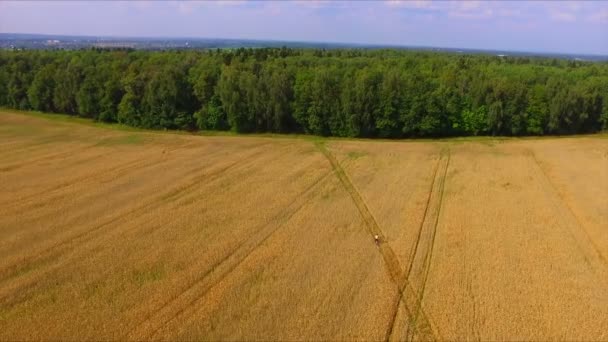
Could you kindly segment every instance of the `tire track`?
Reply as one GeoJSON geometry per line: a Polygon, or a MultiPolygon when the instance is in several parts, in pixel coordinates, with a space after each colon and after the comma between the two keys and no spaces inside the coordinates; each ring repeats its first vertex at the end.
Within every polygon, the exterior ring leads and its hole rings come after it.
{"type": "MultiPolygon", "coordinates": [[[[427,197],[423,214],[422,219],[418,228],[416,238],[413,246],[410,250],[409,261],[406,271],[406,278],[409,282],[411,272],[416,254],[419,246],[424,225],[427,220],[428,210],[433,192],[434,186],[436,182],[439,166],[441,162],[441,154],[440,157],[437,161],[435,165],[431,182],[427,197]]],[[[389,326],[385,335],[385,340],[387,341],[391,339],[399,310],[401,306],[401,298],[399,298],[399,305],[393,310],[391,322],[389,326]]]]}
{"type": "MultiPolygon", "coordinates": [[[[132,217],[134,215],[142,216],[147,212],[163,205],[167,204],[164,193],[152,199],[148,202],[141,205],[133,209],[118,215],[88,230],[78,233],[47,248],[39,252],[35,255],[31,255],[22,259],[19,263],[6,266],[0,270],[0,279],[11,278],[12,275],[17,274],[31,263],[35,263],[60,256],[72,245],[90,241],[87,237],[99,231],[105,227],[117,222],[123,219],[132,217]]],[[[206,173],[207,185],[221,177],[224,173],[237,166],[241,160],[239,162],[230,164],[214,171],[206,173]]],[[[174,198],[168,201],[172,202],[178,198],[174,198]]],[[[113,228],[118,229],[119,227],[113,228]]]]}
{"type": "MultiPolygon", "coordinates": [[[[416,330],[426,340],[437,340],[430,321],[420,306],[420,302],[407,278],[403,268],[396,254],[388,243],[382,243],[378,245],[378,249],[383,258],[391,279],[396,286],[398,291],[393,310],[397,310],[400,303],[404,300],[404,308],[408,313],[409,318],[412,312],[416,312],[416,319],[413,323],[416,330]]],[[[323,143],[315,143],[319,150],[323,153],[330,163],[333,169],[335,174],[342,184],[344,188],[350,195],[355,205],[363,219],[367,229],[371,236],[378,235],[382,241],[386,241],[386,237],[358,191],[336,159],[330,151],[325,147],[323,143]]]]}
{"type": "MultiPolygon", "coordinates": [[[[196,186],[201,182],[208,179],[209,175],[205,172],[193,177],[189,182],[168,193],[164,195],[162,199],[168,201],[174,201],[178,199],[182,198],[190,194],[196,190],[196,186]]],[[[256,151],[257,149],[265,146],[271,143],[265,143],[257,146],[253,152],[242,157],[248,161],[243,164],[243,160],[240,158],[226,166],[223,171],[219,171],[220,173],[227,170],[235,168],[236,166],[240,164],[239,169],[245,168],[250,165],[258,162],[257,157],[266,153],[265,150],[256,151]]]]}
{"type": "MultiPolygon", "coordinates": [[[[99,171],[73,179],[64,182],[46,189],[20,198],[16,201],[11,202],[5,207],[10,210],[24,210],[31,207],[36,208],[43,207],[51,204],[55,201],[71,195],[71,193],[61,190],[90,183],[106,183],[117,179],[127,174],[132,170],[145,170],[153,166],[157,166],[161,164],[171,162],[165,154],[169,153],[192,146],[194,144],[187,144],[164,150],[162,155],[151,155],[125,162],[105,170],[99,171]],[[52,197],[46,197],[41,203],[38,198],[44,194],[52,197]]],[[[207,156],[215,156],[221,152],[214,152],[207,156]]]]}
{"type": "MultiPolygon", "coordinates": [[[[409,328],[409,326],[416,328],[418,325],[418,320],[425,317],[422,305],[431,264],[435,242],[437,228],[441,210],[443,206],[444,190],[451,154],[449,149],[441,150],[439,164],[438,179],[433,186],[429,208],[433,210],[428,211],[424,221],[420,241],[427,241],[427,243],[420,245],[425,248],[421,249],[419,244],[417,252],[413,256],[412,265],[408,273],[408,283],[412,285],[416,303],[415,310],[409,318],[409,325],[406,335],[408,340],[413,340],[416,336],[417,332],[409,328]]],[[[437,336],[441,339],[438,329],[436,329],[437,336]]],[[[427,339],[423,335],[422,339],[427,339]]]]}
{"type": "MultiPolygon", "coordinates": [[[[2,157],[9,159],[12,157],[33,151],[39,148],[44,147],[43,145],[60,142],[65,142],[66,134],[54,134],[56,135],[51,135],[39,137],[35,142],[23,146],[19,148],[14,148],[9,151],[12,153],[7,153],[2,157]]],[[[32,136],[27,138],[34,138],[32,136]]]]}
{"type": "MultiPolygon", "coordinates": [[[[116,231],[118,227],[105,231],[106,235],[88,236],[79,236],[66,243],[71,245],[54,253],[50,250],[45,257],[41,257],[41,254],[36,255],[37,259],[26,263],[21,262],[20,267],[11,274],[1,280],[3,282],[13,277],[22,273],[24,269],[32,268],[32,264],[37,265],[49,266],[47,269],[25,282],[11,288],[5,288],[0,290],[0,302],[4,305],[15,301],[20,293],[21,297],[27,298],[26,293],[29,289],[35,288],[39,280],[61,266],[61,262],[66,260],[62,258],[60,262],[52,263],[52,259],[56,259],[69,252],[74,250],[73,245],[81,246],[89,242],[98,240],[116,231]],[[81,239],[78,241],[74,240],[81,239]]],[[[118,221],[123,218],[133,219],[133,214],[137,214],[136,218],[144,216],[148,211],[170,203],[177,203],[178,197],[173,198],[167,203],[163,196],[160,202],[157,200],[151,200],[147,205],[123,214],[115,219],[111,223],[118,221]]],[[[243,165],[238,163],[231,163],[219,170],[215,170],[205,173],[207,181],[205,185],[210,185],[216,180],[220,178],[223,173],[234,168],[239,164],[241,169],[243,165]]],[[[134,231],[147,224],[154,221],[154,218],[147,220],[127,229],[121,229],[121,233],[134,231]]],[[[250,159],[260,154],[260,152],[255,152],[247,155],[245,159],[250,159]]],[[[157,225],[148,229],[148,233],[162,227],[162,225],[157,225]]],[[[83,232],[85,234],[94,232],[83,232]]],[[[64,246],[57,246],[58,249],[64,246]]],[[[250,161],[247,165],[252,164],[250,161]]]]}
{"type": "Polygon", "coordinates": [[[424,276],[421,288],[420,295],[420,302],[422,302],[424,296],[426,285],[430,271],[430,266],[432,259],[433,252],[435,244],[436,234],[438,224],[441,212],[443,206],[444,192],[447,173],[449,167],[450,157],[450,153],[448,149],[447,154],[447,158],[443,172],[443,174],[439,184],[439,197],[437,205],[437,211],[434,215],[434,221],[432,224],[431,237],[430,241],[429,249],[425,256],[424,263],[424,276]]]}
{"type": "Polygon", "coordinates": [[[566,199],[551,180],[534,153],[531,149],[527,149],[527,153],[535,166],[537,176],[546,195],[552,204],[555,212],[562,219],[558,222],[565,230],[569,231],[571,236],[576,242],[579,250],[588,263],[590,263],[590,258],[594,260],[601,267],[604,275],[608,267],[608,261],[583,224],[576,215],[566,199]],[[582,245],[590,246],[592,248],[587,248],[582,245]],[[591,256],[589,250],[594,252],[591,256]]]}
{"type": "Polygon", "coordinates": [[[462,253],[462,263],[464,271],[466,284],[460,286],[465,288],[468,299],[468,304],[466,299],[463,295],[462,307],[465,307],[471,303],[472,314],[467,317],[468,322],[467,339],[468,341],[472,335],[474,341],[481,341],[481,335],[478,328],[479,312],[477,304],[477,299],[473,290],[473,280],[474,270],[470,268],[468,261],[469,242],[471,241],[470,230],[461,231],[463,238],[463,247],[464,253],[462,253]]]}
{"type": "Polygon", "coordinates": [[[135,169],[142,169],[159,164],[159,159],[139,158],[138,159],[123,163],[107,170],[95,172],[91,174],[82,176],[51,187],[51,188],[34,193],[20,198],[14,201],[7,203],[3,210],[24,211],[28,208],[38,208],[53,204],[53,202],[70,195],[70,193],[62,192],[62,190],[78,185],[86,184],[92,180],[103,182],[99,177],[115,179],[125,174],[129,171],[135,169]],[[44,201],[40,201],[41,195],[48,195],[44,199],[44,201]]]}
{"type": "Polygon", "coordinates": [[[423,313],[422,310],[422,304],[424,297],[426,286],[430,272],[432,258],[435,244],[436,234],[439,219],[443,205],[444,193],[446,178],[451,156],[449,148],[446,153],[447,155],[442,177],[439,184],[439,191],[438,195],[439,197],[437,205],[437,211],[434,217],[434,221],[432,225],[430,243],[428,250],[425,254],[423,266],[424,270],[424,276],[422,280],[418,302],[420,303],[414,316],[414,327],[423,313]]]}
{"type": "Polygon", "coordinates": [[[468,269],[467,271],[466,288],[466,292],[469,298],[472,308],[472,317],[469,322],[469,328],[467,331],[467,339],[469,339],[468,333],[470,333],[475,341],[481,341],[481,336],[478,329],[477,324],[479,318],[479,314],[477,306],[477,300],[475,296],[474,292],[472,288],[472,274],[468,269]]]}
{"type": "Polygon", "coordinates": [[[73,235],[48,247],[34,255],[27,256],[23,258],[18,262],[14,264],[5,266],[3,269],[0,269],[0,279],[5,280],[13,277],[24,269],[31,266],[30,264],[37,263],[41,263],[49,259],[62,255],[63,249],[69,249],[70,245],[85,242],[87,236],[96,232],[109,225],[136,214],[145,212],[148,209],[152,208],[156,201],[151,201],[133,209],[120,214],[102,223],[97,225],[92,228],[73,235]]]}
{"type": "MultiPolygon", "coordinates": [[[[49,274],[64,267],[66,263],[73,261],[77,256],[73,254],[69,258],[63,259],[58,263],[51,264],[52,260],[51,259],[47,259],[39,261],[39,265],[44,266],[49,266],[44,271],[31,276],[27,280],[20,283],[10,283],[8,287],[3,288],[0,292],[0,305],[6,309],[9,309],[25,301],[30,298],[29,291],[35,289],[41,280],[45,278],[49,274]]],[[[150,223],[154,222],[154,218],[150,218],[133,226],[124,231],[129,232],[134,231],[150,223]]],[[[11,278],[6,278],[2,281],[9,279],[11,278]]]]}
{"type": "Polygon", "coordinates": [[[434,188],[437,178],[438,171],[442,160],[441,155],[439,159],[438,159],[434,169],[433,176],[430,186],[421,222],[420,223],[414,245],[410,254],[409,262],[407,270],[407,278],[409,279],[413,265],[415,256],[417,252],[420,242],[424,224],[428,217],[428,211],[434,188]]]}
{"type": "MultiPolygon", "coordinates": [[[[27,299],[27,291],[34,288],[39,280],[50,273],[58,267],[56,262],[52,262],[53,259],[57,259],[73,250],[78,246],[103,238],[104,235],[94,235],[95,232],[111,224],[119,221],[125,218],[133,219],[133,215],[140,218],[148,212],[166,204],[166,202],[156,200],[152,200],[146,204],[118,216],[88,231],[86,231],[50,247],[43,252],[29,258],[24,263],[23,258],[17,265],[9,266],[10,269],[0,270],[1,283],[19,275],[29,268],[39,266],[49,266],[44,271],[37,274],[25,282],[13,287],[5,288],[0,291],[0,304],[5,305],[12,303],[18,304],[21,301],[27,299]]],[[[207,185],[218,179],[219,179],[222,173],[235,166],[233,163],[222,169],[209,174],[207,185]]],[[[109,230],[105,230],[104,233],[112,233],[121,227],[118,225],[109,230]]],[[[138,225],[140,227],[154,220],[150,219],[138,225]]],[[[178,201],[176,197],[172,202],[178,201]]]]}
{"type": "Polygon", "coordinates": [[[51,160],[57,160],[62,158],[89,150],[95,147],[99,146],[99,142],[94,144],[90,144],[73,148],[67,151],[59,152],[52,154],[46,154],[40,157],[35,157],[31,159],[26,159],[6,166],[0,167],[0,172],[8,172],[13,171],[27,165],[35,164],[40,163],[44,161],[51,160]]]}
{"type": "Polygon", "coordinates": [[[6,204],[2,211],[11,211],[21,213],[30,210],[43,208],[54,204],[58,201],[70,196],[74,195],[73,190],[78,190],[72,188],[86,184],[99,183],[104,183],[105,179],[117,179],[125,175],[131,170],[139,169],[144,170],[149,167],[163,162],[156,159],[139,158],[138,159],[123,163],[107,170],[95,172],[91,174],[85,175],[69,181],[53,186],[49,189],[36,192],[28,195],[6,204]]]}
{"type": "Polygon", "coordinates": [[[253,252],[273,235],[284,223],[289,221],[300,209],[314,197],[316,187],[329,178],[331,172],[327,172],[305,189],[296,195],[294,200],[283,210],[266,222],[253,229],[255,233],[239,243],[237,247],[214,263],[211,267],[160,307],[152,312],[125,335],[122,339],[129,340],[148,340],[168,324],[179,318],[186,318],[195,312],[187,312],[214,287],[246,260],[253,252]]]}
{"type": "MultiPolygon", "coordinates": [[[[159,163],[158,156],[145,156],[119,164],[108,169],[102,170],[86,175],[81,176],[64,182],[43,190],[20,198],[14,201],[10,202],[9,207],[13,209],[22,205],[28,205],[31,199],[35,199],[44,194],[52,194],[59,191],[74,185],[79,185],[83,183],[97,178],[101,175],[113,179],[123,174],[132,169],[139,168],[145,168],[159,163]]],[[[181,147],[177,147],[169,151],[170,152],[178,149],[181,147]]]]}

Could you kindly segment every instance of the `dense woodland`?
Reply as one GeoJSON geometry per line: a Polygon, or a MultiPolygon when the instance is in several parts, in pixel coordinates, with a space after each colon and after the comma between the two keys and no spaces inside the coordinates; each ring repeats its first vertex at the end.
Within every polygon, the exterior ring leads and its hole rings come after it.
{"type": "Polygon", "coordinates": [[[388,50],[305,50],[281,48],[239,49],[234,50],[176,51],[157,52],[116,50],[42,51],[0,51],[0,106],[18,109],[72,114],[107,122],[117,122],[136,127],[196,130],[232,130],[238,132],[299,132],[327,136],[399,138],[404,137],[475,135],[529,135],[595,132],[608,127],[608,64],[551,59],[388,50]]]}

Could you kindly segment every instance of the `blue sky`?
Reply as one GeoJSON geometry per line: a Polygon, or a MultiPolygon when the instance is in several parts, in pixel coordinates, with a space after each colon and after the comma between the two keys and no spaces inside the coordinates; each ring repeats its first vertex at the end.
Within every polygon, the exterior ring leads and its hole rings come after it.
{"type": "Polygon", "coordinates": [[[65,1],[4,1],[0,2],[0,32],[90,35],[235,38],[389,44],[575,53],[608,54],[608,1],[444,1],[440,2],[423,0],[347,1],[158,1],[65,1]]]}

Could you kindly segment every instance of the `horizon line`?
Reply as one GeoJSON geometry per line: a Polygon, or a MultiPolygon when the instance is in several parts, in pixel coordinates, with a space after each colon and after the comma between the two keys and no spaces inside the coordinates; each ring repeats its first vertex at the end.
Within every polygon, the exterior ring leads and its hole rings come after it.
{"type": "Polygon", "coordinates": [[[365,43],[357,42],[335,41],[290,40],[278,39],[250,38],[237,38],[190,36],[133,36],[127,35],[123,36],[117,35],[65,34],[43,33],[0,32],[0,35],[21,35],[44,36],[59,36],[79,38],[129,39],[166,40],[217,40],[240,41],[263,42],[288,43],[328,44],[329,45],[345,45],[365,47],[390,48],[431,49],[442,49],[465,50],[485,52],[506,52],[536,54],[553,55],[574,55],[596,57],[608,57],[608,53],[586,53],[570,52],[527,50],[497,49],[492,49],[468,47],[435,46],[427,45],[411,45],[384,43],[365,43]]]}

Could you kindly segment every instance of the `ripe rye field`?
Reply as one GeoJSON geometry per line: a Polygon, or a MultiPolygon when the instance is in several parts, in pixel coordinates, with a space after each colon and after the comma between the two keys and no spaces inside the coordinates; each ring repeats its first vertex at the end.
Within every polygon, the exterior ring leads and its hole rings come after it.
{"type": "Polygon", "coordinates": [[[197,136],[114,129],[6,111],[0,113],[0,340],[494,340],[608,340],[608,139],[604,136],[539,139],[483,139],[393,142],[235,136],[197,136]],[[373,242],[375,233],[384,241],[378,246],[373,242]]]}

